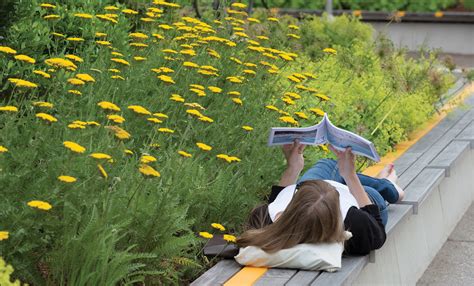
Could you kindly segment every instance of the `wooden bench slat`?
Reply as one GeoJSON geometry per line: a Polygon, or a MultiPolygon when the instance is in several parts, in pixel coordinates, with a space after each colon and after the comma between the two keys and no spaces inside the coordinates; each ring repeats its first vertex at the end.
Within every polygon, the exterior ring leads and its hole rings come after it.
{"type": "MultiPolygon", "coordinates": [[[[434,158],[440,154],[445,147],[472,121],[470,115],[465,116],[467,112],[463,112],[459,120],[459,114],[452,117],[448,116],[443,120],[450,121],[457,119],[455,124],[445,132],[443,136],[433,142],[436,142],[428,148],[424,154],[417,159],[399,178],[399,184],[402,188],[406,188],[416,177],[434,158]]],[[[403,156],[410,156],[410,152],[406,152],[403,156]]],[[[421,139],[423,139],[428,136],[432,133],[430,132],[421,139]]],[[[455,113],[460,113],[459,108],[455,113]]],[[[418,145],[416,143],[412,148],[416,147],[418,145]]]]}
{"type": "Polygon", "coordinates": [[[473,112],[472,118],[473,116],[473,120],[455,139],[455,140],[468,141],[471,143],[471,149],[473,149],[474,147],[474,111],[471,111],[472,114],[473,112]]]}
{"type": "Polygon", "coordinates": [[[253,286],[277,286],[282,285],[282,286],[295,275],[298,270],[293,269],[289,269],[271,268],[254,283],[253,286]]]}
{"type": "Polygon", "coordinates": [[[437,156],[436,156],[427,167],[432,168],[444,169],[446,173],[446,177],[449,177],[450,175],[451,166],[460,158],[470,149],[470,142],[464,141],[453,141],[437,156]]]}
{"type": "Polygon", "coordinates": [[[333,286],[344,285],[349,285],[353,283],[367,263],[369,262],[369,256],[356,256],[352,257],[348,256],[342,258],[342,266],[340,270],[336,272],[331,273],[327,272],[323,272],[309,285],[314,286],[324,286],[329,285],[333,286]]]}
{"type": "Polygon", "coordinates": [[[416,214],[418,213],[418,208],[429,194],[431,190],[438,186],[445,176],[445,171],[441,169],[424,169],[408,186],[405,190],[405,198],[398,204],[408,204],[413,205],[413,213],[416,214]]]}
{"type": "Polygon", "coordinates": [[[284,285],[287,286],[296,286],[309,285],[323,272],[319,271],[312,271],[300,270],[284,285]]]}
{"type": "Polygon", "coordinates": [[[222,285],[240,270],[242,266],[232,259],[227,259],[219,262],[213,267],[200,276],[200,277],[190,284],[192,286],[207,286],[222,285]]]}

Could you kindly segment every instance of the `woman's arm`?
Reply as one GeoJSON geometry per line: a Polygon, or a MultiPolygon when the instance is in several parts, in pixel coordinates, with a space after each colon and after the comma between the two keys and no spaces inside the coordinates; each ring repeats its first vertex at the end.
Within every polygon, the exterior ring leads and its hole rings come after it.
{"type": "Polygon", "coordinates": [[[301,172],[304,167],[304,161],[303,152],[306,145],[300,144],[297,139],[293,144],[289,144],[283,145],[282,150],[285,156],[287,163],[287,168],[283,173],[279,182],[279,186],[284,187],[295,184],[301,172]]]}
{"type": "Polygon", "coordinates": [[[331,146],[328,146],[331,150],[338,158],[338,165],[339,171],[350,191],[357,201],[361,208],[367,205],[372,204],[359,179],[356,174],[355,165],[355,155],[351,151],[350,147],[343,151],[339,151],[335,149],[331,146]]]}

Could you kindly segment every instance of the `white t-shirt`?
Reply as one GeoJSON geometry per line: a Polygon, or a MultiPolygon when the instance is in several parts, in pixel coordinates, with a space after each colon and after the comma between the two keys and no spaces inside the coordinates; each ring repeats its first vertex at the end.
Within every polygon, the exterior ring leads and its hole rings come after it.
{"type": "MultiPolygon", "coordinates": [[[[274,222],[277,214],[284,211],[289,204],[297,190],[295,190],[296,184],[285,187],[282,191],[281,191],[273,202],[269,204],[268,209],[271,220],[274,222]]],[[[340,209],[343,220],[344,220],[350,207],[354,206],[360,208],[355,198],[351,193],[346,185],[339,183],[335,181],[327,180],[323,180],[332,185],[338,191],[339,195],[340,205],[340,209]]]]}

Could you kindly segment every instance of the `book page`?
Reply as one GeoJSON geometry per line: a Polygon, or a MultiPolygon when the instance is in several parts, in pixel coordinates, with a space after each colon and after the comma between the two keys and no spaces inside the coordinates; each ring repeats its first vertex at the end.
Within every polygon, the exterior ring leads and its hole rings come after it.
{"type": "Polygon", "coordinates": [[[318,124],[310,127],[302,128],[282,127],[278,127],[272,128],[269,136],[268,143],[269,146],[291,144],[297,139],[299,140],[301,144],[311,145],[315,145],[324,144],[324,142],[321,143],[322,138],[327,137],[321,135],[323,121],[318,124]]]}
{"type": "Polygon", "coordinates": [[[354,154],[361,155],[371,159],[377,162],[381,160],[377,153],[373,143],[366,139],[356,134],[346,130],[334,126],[327,117],[327,141],[338,150],[343,150],[348,147],[351,147],[354,154]]]}

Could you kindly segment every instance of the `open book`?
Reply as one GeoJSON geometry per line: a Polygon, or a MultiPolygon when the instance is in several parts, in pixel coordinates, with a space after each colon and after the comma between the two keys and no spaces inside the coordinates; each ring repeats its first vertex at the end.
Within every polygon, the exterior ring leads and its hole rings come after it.
{"type": "Polygon", "coordinates": [[[299,140],[301,144],[312,145],[320,145],[329,143],[336,149],[341,151],[348,147],[351,147],[354,154],[361,155],[371,159],[377,162],[381,160],[372,142],[358,135],[343,129],[337,127],[332,124],[326,114],[319,124],[310,127],[300,128],[282,127],[280,128],[276,127],[271,129],[270,135],[268,141],[269,146],[288,144],[294,143],[295,138],[299,140]]]}

